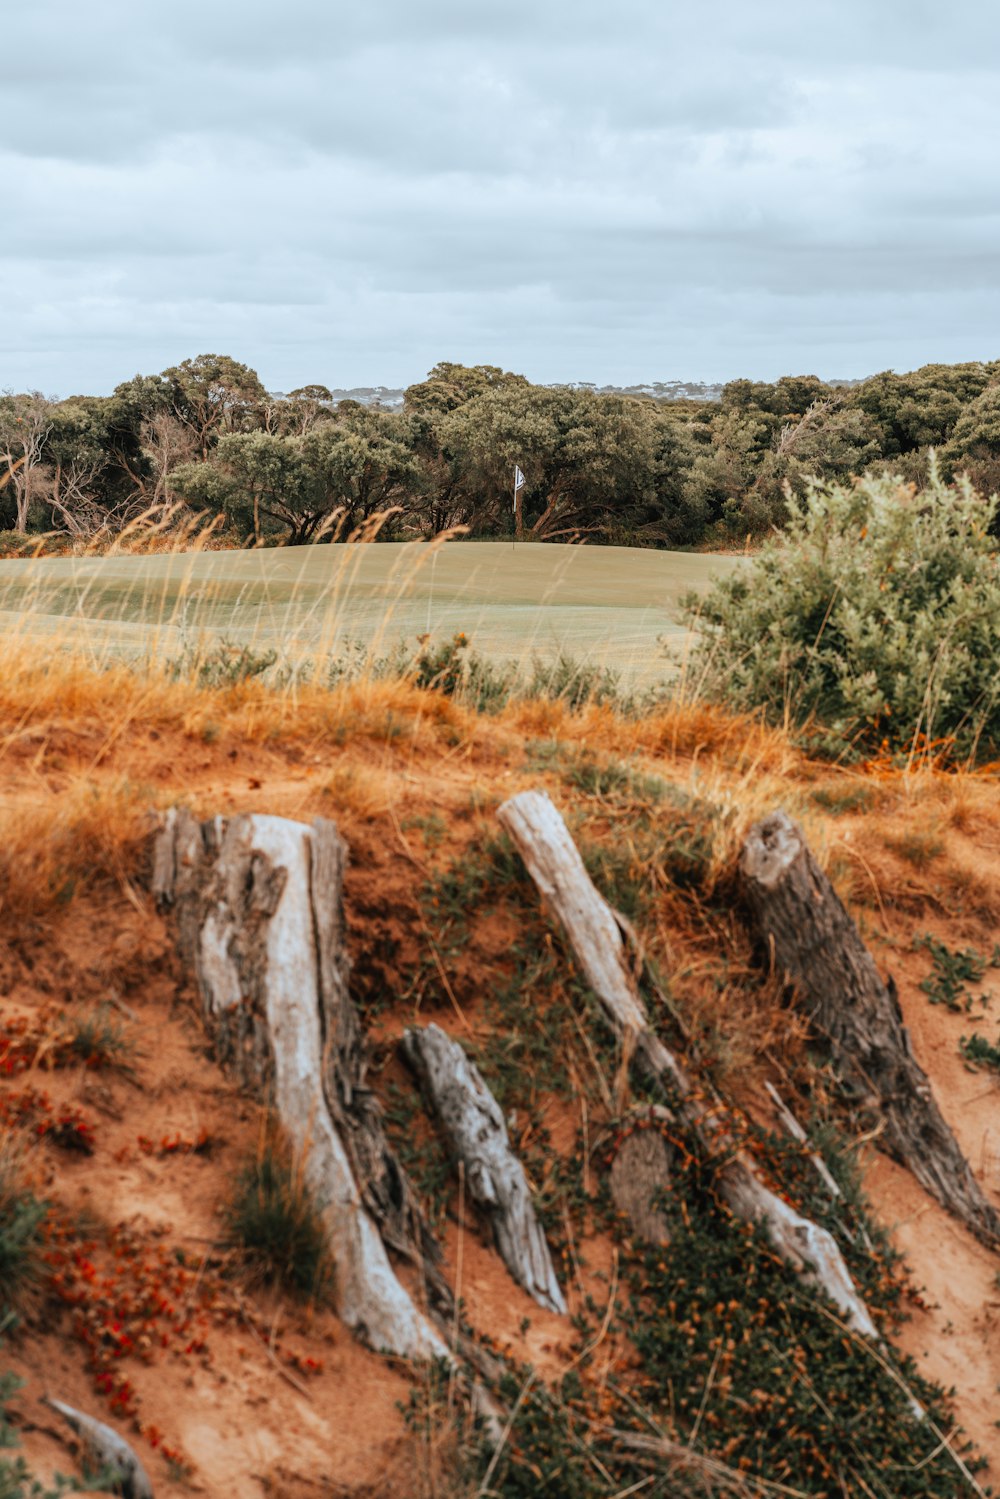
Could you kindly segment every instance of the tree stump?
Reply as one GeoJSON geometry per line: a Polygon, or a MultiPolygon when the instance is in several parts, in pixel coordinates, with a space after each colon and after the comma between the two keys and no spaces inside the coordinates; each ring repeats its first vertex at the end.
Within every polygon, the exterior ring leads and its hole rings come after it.
{"type": "Polygon", "coordinates": [[[639,1127],[627,1136],[615,1154],[610,1168],[610,1191],[616,1208],[627,1217],[636,1235],[647,1243],[665,1245],[670,1241],[670,1228],[666,1216],[656,1200],[659,1195],[670,1191],[672,1152],[662,1134],[654,1128],[639,1127]]]}
{"type": "Polygon", "coordinates": [[[311,827],[278,817],[253,815],[199,822],[184,810],[172,809],[155,845],[153,887],[160,905],[176,909],[180,952],[196,972],[204,1016],[219,1061],[245,1086],[272,1107],[303,1162],[305,1179],[320,1207],[337,1273],[338,1310],[343,1320],[374,1347],[411,1357],[449,1357],[444,1341],[401,1284],[389,1262],[382,1236],[413,1248],[427,1237],[415,1226],[416,1202],[383,1136],[373,1098],[365,1089],[360,1024],[347,990],[348,965],[342,942],[341,889],[346,850],[333,824],[318,818],[311,827]]]}
{"type": "Polygon", "coordinates": [[[480,1074],[460,1045],[436,1025],[407,1028],[402,1041],[402,1053],[420,1080],[444,1132],[453,1158],[463,1163],[471,1196],[490,1223],[496,1247],[514,1279],[542,1306],[564,1315],[567,1307],[555,1275],[547,1242],[534,1210],[524,1169],[512,1150],[503,1114],[480,1074]]]}
{"type": "Polygon", "coordinates": [[[615,913],[595,888],[558,810],[544,793],[527,790],[500,806],[497,817],[516,845],[528,871],[563,928],[584,974],[620,1039],[626,1058],[667,1087],[666,1102],[698,1141],[707,1158],[715,1164],[718,1190],[736,1216],[763,1223],[776,1250],[805,1282],[821,1287],[836,1302],[853,1328],[870,1337],[878,1337],[873,1321],[853,1282],[836,1241],[829,1232],[800,1214],[761,1181],[751,1157],[738,1147],[726,1123],[726,1108],[713,1089],[694,1088],[682,1066],[651,1028],[615,913]]]}
{"type": "Polygon", "coordinates": [[[1000,1241],[1000,1216],[987,1201],[936,1102],[929,1079],[915,1059],[892,980],[884,983],[851,917],[813,857],[797,824],[780,809],[751,829],[739,860],[742,885],[755,934],[828,1052],[839,1079],[849,1097],[876,1114],[883,1127],[878,1141],[893,1158],[906,1165],[923,1187],[990,1246],[1000,1241]]]}

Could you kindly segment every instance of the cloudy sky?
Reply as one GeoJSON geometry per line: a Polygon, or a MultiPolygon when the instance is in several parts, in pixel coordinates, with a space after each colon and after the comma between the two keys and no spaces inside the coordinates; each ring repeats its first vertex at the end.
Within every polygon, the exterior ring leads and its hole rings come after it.
{"type": "Polygon", "coordinates": [[[300,0],[33,0],[5,14],[0,153],[4,224],[0,246],[4,306],[0,387],[96,392],[199,352],[227,352],[254,365],[273,390],[318,380],[334,385],[410,383],[441,358],[502,364],[540,380],[720,379],[797,372],[843,376],[1000,354],[1000,9],[993,0],[712,0],[300,0]]]}

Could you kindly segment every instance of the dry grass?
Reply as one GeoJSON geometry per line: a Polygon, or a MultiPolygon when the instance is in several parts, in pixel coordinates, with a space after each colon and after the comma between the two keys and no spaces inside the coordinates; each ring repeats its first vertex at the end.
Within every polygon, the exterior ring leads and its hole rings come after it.
{"type": "Polygon", "coordinates": [[[9,790],[0,805],[0,916],[9,932],[17,926],[40,917],[84,890],[111,883],[136,901],[135,880],[151,830],[150,796],[125,781],[79,778],[60,791],[58,796],[32,794],[30,786],[22,797],[12,797],[9,790]]]}

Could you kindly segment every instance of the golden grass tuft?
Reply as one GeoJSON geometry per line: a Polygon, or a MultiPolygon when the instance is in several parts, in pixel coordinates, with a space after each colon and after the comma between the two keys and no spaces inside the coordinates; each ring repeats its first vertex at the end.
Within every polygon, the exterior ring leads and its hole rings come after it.
{"type": "Polygon", "coordinates": [[[134,884],[151,832],[151,795],[122,780],[97,781],[81,777],[55,796],[26,795],[0,801],[0,916],[11,938],[23,922],[36,919],[81,891],[111,882],[133,899],[138,899],[134,884]]]}

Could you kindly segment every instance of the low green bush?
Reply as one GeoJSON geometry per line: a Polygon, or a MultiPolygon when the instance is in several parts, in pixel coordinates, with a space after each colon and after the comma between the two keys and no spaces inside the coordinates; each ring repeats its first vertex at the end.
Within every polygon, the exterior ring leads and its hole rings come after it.
{"type": "Polygon", "coordinates": [[[304,1177],[302,1164],[295,1160],[285,1140],[275,1130],[270,1128],[255,1155],[238,1176],[232,1197],[223,1210],[224,1219],[249,1268],[262,1279],[291,1294],[322,1301],[331,1295],[335,1273],[319,1208],[304,1177]]]}
{"type": "Polygon", "coordinates": [[[23,1180],[20,1159],[9,1143],[0,1139],[0,1326],[14,1320],[38,1283],[41,1263],[41,1228],[47,1212],[47,1205],[35,1197],[23,1180]]]}
{"type": "Polygon", "coordinates": [[[824,751],[851,757],[934,746],[937,754],[990,759],[1000,753],[1000,567],[993,527],[998,501],[980,498],[966,481],[946,486],[932,463],[926,484],[919,490],[888,477],[867,476],[849,485],[812,483],[802,500],[788,494],[788,532],[769,541],[749,567],[715,584],[704,599],[687,599],[686,610],[700,631],[694,666],[709,696],[742,710],[762,709],[770,719],[802,729],[824,751]]]}

